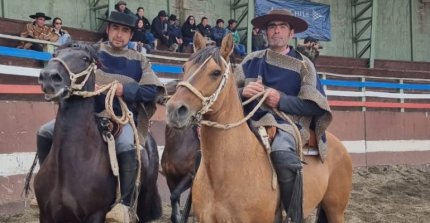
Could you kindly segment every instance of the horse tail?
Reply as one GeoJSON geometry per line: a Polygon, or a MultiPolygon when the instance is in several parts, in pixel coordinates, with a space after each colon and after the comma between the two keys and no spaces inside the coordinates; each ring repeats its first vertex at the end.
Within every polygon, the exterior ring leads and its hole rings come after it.
{"type": "Polygon", "coordinates": [[[317,218],[317,223],[328,223],[327,215],[326,214],[323,208],[323,207],[320,206],[318,209],[317,218]]]}
{"type": "Polygon", "coordinates": [[[36,153],[33,163],[30,169],[25,178],[24,188],[23,192],[26,199],[28,197],[29,191],[31,191],[30,183],[32,178],[33,173],[38,161],[38,154],[36,153]]]}
{"type": "Polygon", "coordinates": [[[137,211],[139,219],[139,222],[146,222],[158,219],[162,216],[162,209],[161,200],[158,189],[157,184],[159,165],[159,158],[157,145],[154,139],[150,133],[148,133],[145,143],[145,148],[146,154],[145,154],[148,158],[148,165],[146,170],[143,170],[145,178],[142,178],[143,180],[138,200],[138,204],[137,211]]]}

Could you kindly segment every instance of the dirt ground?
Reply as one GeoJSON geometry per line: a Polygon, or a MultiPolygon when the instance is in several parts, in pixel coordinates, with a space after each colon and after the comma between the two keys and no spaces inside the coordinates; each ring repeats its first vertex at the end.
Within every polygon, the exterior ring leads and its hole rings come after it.
{"type": "MultiPolygon", "coordinates": [[[[355,168],[353,178],[353,190],[349,205],[346,214],[346,222],[351,223],[407,223],[411,222],[418,223],[426,223],[430,222],[430,165],[425,165],[421,166],[383,166],[364,168],[355,168]]],[[[37,223],[38,214],[36,210],[28,208],[21,214],[13,216],[5,216],[0,214],[0,222],[17,223],[37,223]]],[[[155,223],[162,223],[169,222],[170,208],[165,205],[163,218],[155,223]]]]}

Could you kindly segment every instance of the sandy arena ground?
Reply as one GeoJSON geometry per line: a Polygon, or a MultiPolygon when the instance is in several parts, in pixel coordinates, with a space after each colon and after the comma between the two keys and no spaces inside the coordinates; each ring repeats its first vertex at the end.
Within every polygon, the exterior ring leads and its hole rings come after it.
{"type": "MultiPolygon", "coordinates": [[[[354,168],[352,196],[346,214],[346,222],[351,223],[407,223],[411,222],[418,223],[426,223],[430,222],[430,164],[421,166],[383,166],[364,168],[354,168]]],[[[22,214],[11,216],[0,215],[0,222],[17,223],[37,223],[38,217],[37,210],[28,208],[22,214]]],[[[170,208],[165,204],[163,219],[155,222],[160,223],[169,222],[170,208]]]]}

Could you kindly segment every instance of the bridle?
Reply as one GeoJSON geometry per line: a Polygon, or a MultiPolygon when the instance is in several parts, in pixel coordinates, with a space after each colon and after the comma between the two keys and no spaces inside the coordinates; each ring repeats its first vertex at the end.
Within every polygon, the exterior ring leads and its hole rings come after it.
{"type": "Polygon", "coordinates": [[[95,61],[92,61],[90,65],[85,69],[79,73],[73,73],[65,62],[61,59],[57,57],[55,57],[50,60],[52,61],[58,61],[66,70],[69,75],[71,82],[69,89],[68,88],[69,92],[73,94],[73,92],[77,91],[81,91],[83,87],[86,83],[91,73],[97,69],[97,67],[95,61]],[[84,76],[84,80],[77,84],[77,80],[84,76]]]}
{"type": "Polygon", "coordinates": [[[187,80],[182,81],[178,83],[177,88],[183,86],[189,90],[201,100],[202,104],[202,108],[195,114],[194,118],[196,122],[200,123],[202,120],[202,116],[206,113],[211,110],[211,106],[215,103],[217,99],[226,85],[228,80],[231,73],[231,63],[226,61],[224,58],[220,57],[221,61],[222,61],[226,68],[224,73],[222,74],[222,78],[217,88],[210,96],[206,97],[201,93],[202,92],[190,84],[190,80],[195,76],[212,57],[210,56],[195,70],[187,80]]]}

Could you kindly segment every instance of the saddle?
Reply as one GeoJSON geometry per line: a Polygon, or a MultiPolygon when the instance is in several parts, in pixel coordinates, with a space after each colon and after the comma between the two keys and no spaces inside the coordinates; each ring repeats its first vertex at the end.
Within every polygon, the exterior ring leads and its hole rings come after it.
{"type": "Polygon", "coordinates": [[[109,133],[112,134],[113,137],[116,138],[118,137],[122,130],[121,125],[113,121],[108,118],[96,115],[96,118],[98,126],[99,131],[103,134],[109,133]]]}
{"type": "MultiPolygon", "coordinates": [[[[310,132],[310,136],[308,141],[303,145],[303,151],[304,155],[319,155],[319,153],[317,147],[318,146],[315,132],[311,129],[308,131],[310,132]]],[[[277,127],[273,126],[265,126],[266,131],[267,133],[268,139],[270,143],[274,141],[273,140],[275,136],[277,131],[277,127]]]]}

